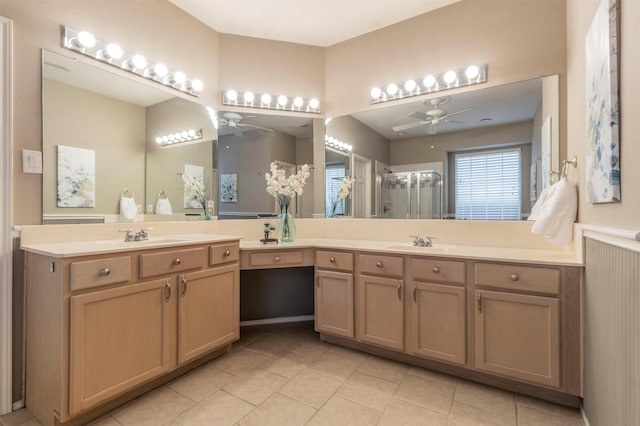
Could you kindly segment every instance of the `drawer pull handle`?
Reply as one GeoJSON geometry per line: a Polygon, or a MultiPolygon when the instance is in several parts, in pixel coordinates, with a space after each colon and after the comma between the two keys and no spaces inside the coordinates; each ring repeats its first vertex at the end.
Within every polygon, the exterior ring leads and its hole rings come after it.
{"type": "Polygon", "coordinates": [[[401,295],[401,291],[402,285],[401,283],[397,285],[397,292],[398,300],[402,300],[401,295]]]}
{"type": "Polygon", "coordinates": [[[109,275],[110,273],[110,269],[108,268],[104,268],[99,271],[99,276],[105,277],[109,275]]]}
{"type": "Polygon", "coordinates": [[[336,261],[334,257],[330,257],[329,261],[331,262],[329,263],[336,263],[336,261]]]}
{"type": "Polygon", "coordinates": [[[417,301],[417,287],[416,283],[413,283],[412,293],[412,297],[415,304],[417,301]]]}
{"type": "Polygon", "coordinates": [[[437,273],[436,274],[440,272],[440,268],[436,266],[437,267],[433,267],[432,269],[433,273],[437,273]]]}
{"type": "Polygon", "coordinates": [[[181,260],[180,258],[176,258],[173,262],[174,265],[179,265],[181,264],[181,260]]]}
{"type": "Polygon", "coordinates": [[[274,259],[275,262],[279,262],[281,260],[280,256],[275,256],[274,259]]]}
{"type": "Polygon", "coordinates": [[[187,277],[183,275],[180,275],[180,284],[182,284],[182,291],[180,294],[183,298],[186,293],[187,295],[187,277]]]}
{"type": "Polygon", "coordinates": [[[165,284],[165,294],[166,292],[165,301],[168,302],[169,302],[171,297],[171,286],[169,282],[169,280],[167,280],[165,284]]]}
{"type": "Polygon", "coordinates": [[[231,254],[232,253],[228,250],[227,249],[224,253],[224,257],[229,257],[231,254]]]}
{"type": "Polygon", "coordinates": [[[482,294],[480,291],[478,294],[477,305],[479,314],[480,313],[482,313],[482,294]]]}
{"type": "Polygon", "coordinates": [[[376,267],[381,268],[383,267],[383,263],[380,261],[379,260],[376,264],[376,267]]]}
{"type": "Polygon", "coordinates": [[[512,274],[510,277],[511,280],[514,281],[514,282],[519,280],[519,275],[517,274],[512,274]]]}

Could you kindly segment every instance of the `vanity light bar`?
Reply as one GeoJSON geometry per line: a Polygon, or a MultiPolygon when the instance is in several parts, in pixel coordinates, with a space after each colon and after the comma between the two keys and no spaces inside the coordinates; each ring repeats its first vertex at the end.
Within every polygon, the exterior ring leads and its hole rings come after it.
{"type": "Polygon", "coordinates": [[[321,113],[320,102],[317,98],[305,99],[301,97],[290,97],[283,95],[276,96],[266,93],[255,93],[250,91],[240,92],[233,90],[227,90],[222,93],[222,103],[225,105],[246,107],[309,113],[321,113]]]}
{"type": "Polygon", "coordinates": [[[348,152],[352,151],[353,147],[349,144],[332,137],[325,134],[325,145],[332,148],[337,149],[341,151],[348,152]]]}
{"type": "Polygon", "coordinates": [[[89,31],[80,31],[64,25],[63,46],[67,48],[137,75],[189,94],[198,97],[205,86],[201,80],[188,77],[183,72],[170,70],[164,64],[151,62],[142,55],[128,52],[124,50],[117,43],[109,43],[96,39],[89,31]]]}
{"type": "Polygon", "coordinates": [[[421,79],[414,80],[410,80],[400,83],[391,83],[384,88],[376,87],[372,88],[369,94],[370,104],[375,104],[415,96],[461,87],[483,83],[487,81],[487,65],[471,65],[464,69],[451,70],[441,74],[430,74],[421,79]]]}
{"type": "Polygon", "coordinates": [[[191,129],[178,132],[167,135],[161,136],[156,137],[155,142],[161,145],[169,145],[173,144],[180,143],[202,139],[202,129],[191,129]]]}

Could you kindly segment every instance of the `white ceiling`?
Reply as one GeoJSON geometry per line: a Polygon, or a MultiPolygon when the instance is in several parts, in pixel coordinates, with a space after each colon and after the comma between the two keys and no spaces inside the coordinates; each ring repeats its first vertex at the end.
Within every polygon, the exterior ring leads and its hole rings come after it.
{"type": "Polygon", "coordinates": [[[246,36],[326,47],[436,9],[461,0],[168,0],[173,3],[218,32],[246,36]]]}

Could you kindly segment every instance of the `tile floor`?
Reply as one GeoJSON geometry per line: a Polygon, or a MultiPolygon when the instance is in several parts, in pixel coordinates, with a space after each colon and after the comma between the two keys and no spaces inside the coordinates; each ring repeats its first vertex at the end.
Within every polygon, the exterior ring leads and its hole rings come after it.
{"type": "MultiPolygon", "coordinates": [[[[96,426],[141,425],[231,425],[245,426],[322,425],[376,425],[383,426],[426,425],[518,425],[573,426],[584,425],[579,411],[449,376],[321,342],[311,323],[298,323],[241,329],[241,341],[235,344],[231,352],[115,410],[92,424],[96,426]]],[[[34,426],[39,424],[25,409],[0,417],[0,426],[34,426]]]]}

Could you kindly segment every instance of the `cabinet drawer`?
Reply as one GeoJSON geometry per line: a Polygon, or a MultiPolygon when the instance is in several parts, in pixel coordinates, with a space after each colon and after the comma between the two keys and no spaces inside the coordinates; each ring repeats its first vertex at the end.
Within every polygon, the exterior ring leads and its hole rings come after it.
{"type": "Polygon", "coordinates": [[[192,269],[202,268],[205,263],[205,259],[204,248],[200,247],[191,249],[177,250],[140,255],[140,277],[142,278],[165,274],[169,274],[192,269]]]}
{"type": "Polygon", "coordinates": [[[560,288],[560,270],[558,269],[497,264],[483,263],[477,263],[475,266],[475,285],[518,290],[558,295],[560,288]]]}
{"type": "Polygon", "coordinates": [[[82,289],[97,287],[112,284],[126,282],[130,280],[130,256],[121,256],[123,257],[108,258],[88,261],[72,262],[70,266],[70,291],[74,291],[82,289]]]}
{"type": "Polygon", "coordinates": [[[466,266],[464,261],[450,261],[434,259],[411,258],[411,274],[414,279],[420,280],[444,282],[459,284],[465,284],[466,281],[465,276],[466,266]]]}
{"type": "Polygon", "coordinates": [[[304,258],[302,250],[294,250],[290,251],[273,251],[257,253],[250,253],[250,266],[263,266],[286,265],[302,265],[304,258]]]}
{"type": "Polygon", "coordinates": [[[317,250],[316,255],[315,265],[319,268],[332,269],[346,271],[353,271],[353,254],[351,253],[317,250]]]}
{"type": "Polygon", "coordinates": [[[209,264],[212,265],[221,264],[239,260],[239,246],[236,242],[231,244],[213,245],[209,247],[209,264]]]}
{"type": "Polygon", "coordinates": [[[404,276],[404,257],[390,256],[372,254],[360,254],[359,259],[360,273],[395,276],[404,276]]]}

